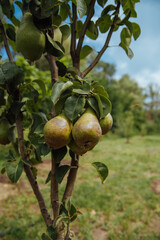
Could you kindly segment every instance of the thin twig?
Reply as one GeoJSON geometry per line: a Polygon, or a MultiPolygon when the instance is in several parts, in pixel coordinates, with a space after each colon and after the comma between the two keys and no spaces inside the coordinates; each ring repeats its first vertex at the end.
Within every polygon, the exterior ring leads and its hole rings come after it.
{"type": "Polygon", "coordinates": [[[79,39],[77,46],[76,55],[80,57],[80,54],[82,46],[84,39],[85,34],[89,23],[93,15],[94,11],[95,0],[91,0],[90,4],[89,4],[87,16],[82,28],[79,39]]]}
{"type": "Polygon", "coordinates": [[[73,191],[76,178],[78,169],[79,156],[77,154],[77,158],[75,159],[76,158],[72,158],[71,164],[71,168],[69,173],[66,186],[62,201],[63,202],[64,202],[69,198],[72,196],[73,191]]]}
{"type": "MultiPolygon", "coordinates": [[[[46,226],[48,226],[52,225],[52,221],[48,212],[42,195],[39,189],[38,183],[37,182],[34,177],[30,168],[30,167],[23,162],[24,170],[32,188],[35,195],[38,201],[41,212],[41,213],[46,224],[46,226]]],[[[21,155],[23,161],[27,161],[27,157],[25,153],[25,147],[23,143],[24,139],[23,132],[22,123],[20,114],[16,116],[16,124],[17,128],[18,136],[19,147],[21,155]]],[[[3,26],[1,21],[0,23],[0,27],[2,31],[2,35],[4,43],[5,48],[9,59],[12,63],[13,61],[13,57],[9,47],[8,39],[7,38],[4,27],[3,26]]],[[[19,94],[17,90],[16,93],[16,98],[19,98],[19,94]]]]}
{"type": "Polygon", "coordinates": [[[81,73],[81,77],[84,78],[94,67],[99,61],[101,57],[108,47],[109,43],[115,27],[116,22],[118,19],[119,10],[120,6],[120,2],[118,1],[117,5],[114,19],[109,31],[104,45],[96,57],[90,65],[81,73]]]}
{"type": "Polygon", "coordinates": [[[9,60],[13,62],[14,60],[10,50],[8,41],[4,27],[2,22],[0,19],[0,28],[2,36],[4,42],[4,46],[6,50],[7,55],[8,55],[9,60]]]}
{"type": "Polygon", "coordinates": [[[77,8],[75,4],[73,2],[72,4],[72,15],[71,30],[71,43],[70,52],[72,59],[73,66],[75,66],[76,63],[75,58],[76,42],[76,32],[77,16],[77,8]]]}
{"type": "MultiPolygon", "coordinates": [[[[41,212],[42,215],[47,226],[48,226],[52,225],[52,221],[48,212],[42,195],[39,189],[38,183],[37,182],[33,175],[31,170],[29,166],[24,163],[24,170],[32,188],[35,195],[38,201],[41,212]]],[[[23,143],[24,139],[23,132],[22,124],[20,116],[17,116],[16,119],[16,123],[18,135],[19,145],[21,156],[23,161],[26,161],[27,159],[27,157],[25,153],[25,148],[23,143]]]]}

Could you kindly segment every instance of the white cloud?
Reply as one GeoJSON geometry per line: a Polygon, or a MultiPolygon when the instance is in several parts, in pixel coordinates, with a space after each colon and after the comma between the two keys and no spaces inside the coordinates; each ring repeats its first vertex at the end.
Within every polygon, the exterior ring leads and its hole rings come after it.
{"type": "Polygon", "coordinates": [[[138,73],[133,76],[135,80],[139,83],[140,86],[145,88],[146,87],[150,84],[153,83],[151,84],[156,84],[160,86],[160,65],[159,68],[153,72],[152,70],[148,69],[144,69],[138,73]]]}

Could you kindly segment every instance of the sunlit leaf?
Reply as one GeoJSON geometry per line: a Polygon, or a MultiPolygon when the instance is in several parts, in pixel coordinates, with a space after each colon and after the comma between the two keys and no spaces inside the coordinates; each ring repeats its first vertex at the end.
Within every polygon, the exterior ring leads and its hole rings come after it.
{"type": "Polygon", "coordinates": [[[85,103],[86,102],[85,97],[81,96],[77,96],[76,95],[68,97],[65,103],[64,108],[65,113],[68,118],[72,121],[78,117],[78,113],[79,115],[84,107],[85,103]]]}
{"type": "Polygon", "coordinates": [[[68,82],[59,81],[61,82],[56,82],[53,87],[52,90],[51,101],[52,99],[53,104],[56,104],[59,99],[60,95],[66,90],[72,86],[74,84],[70,81],[66,81],[68,82]]]}
{"type": "Polygon", "coordinates": [[[95,162],[91,164],[95,167],[95,168],[97,171],[102,183],[103,184],[106,179],[108,175],[108,168],[104,163],[100,162],[95,162]]]}

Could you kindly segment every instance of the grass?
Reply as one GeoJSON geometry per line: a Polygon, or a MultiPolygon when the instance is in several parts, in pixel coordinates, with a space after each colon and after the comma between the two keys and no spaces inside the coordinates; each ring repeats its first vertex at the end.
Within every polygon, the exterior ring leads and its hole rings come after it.
{"type": "MultiPolygon", "coordinates": [[[[160,187],[160,170],[159,166],[160,146],[160,136],[147,136],[143,137],[137,136],[132,138],[130,144],[125,144],[125,139],[117,138],[114,136],[104,138],[95,148],[80,159],[80,166],[78,176],[72,201],[82,213],[72,225],[72,227],[76,234],[74,240],[142,240],[160,240],[160,215],[159,196],[153,183],[159,180],[160,187]],[[96,172],[91,163],[96,161],[101,161],[107,165],[109,169],[109,175],[103,186],[96,172]]],[[[5,235],[3,239],[8,240],[38,240],[45,229],[42,218],[40,216],[36,201],[27,183],[24,174],[22,179],[26,186],[17,191],[17,193],[0,202],[0,232],[11,230],[10,234],[5,235]],[[32,223],[37,223],[33,226],[31,226],[32,223]]],[[[49,184],[44,184],[48,171],[47,167],[41,167],[40,171],[40,176],[38,179],[48,207],[51,211],[49,196],[49,184]]],[[[6,154],[1,147],[0,160],[6,154]]],[[[60,188],[60,195],[64,187],[64,182],[60,188]]]]}

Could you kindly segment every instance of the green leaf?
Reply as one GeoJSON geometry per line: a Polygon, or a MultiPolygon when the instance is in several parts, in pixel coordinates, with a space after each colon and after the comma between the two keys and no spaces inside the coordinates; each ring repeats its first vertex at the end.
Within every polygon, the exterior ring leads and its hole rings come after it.
{"type": "Polygon", "coordinates": [[[60,7],[60,13],[59,13],[63,21],[65,21],[69,15],[70,11],[70,7],[69,4],[68,4],[66,2],[62,3],[62,5],[60,7]]]}
{"type": "Polygon", "coordinates": [[[70,166],[66,165],[61,165],[63,166],[59,166],[57,170],[56,169],[55,177],[58,183],[60,184],[63,180],[64,177],[70,168],[70,166]]]}
{"type": "Polygon", "coordinates": [[[67,153],[67,147],[65,146],[61,148],[56,150],[52,150],[52,152],[53,158],[56,163],[58,163],[64,158],[67,153]]]}
{"type": "Polygon", "coordinates": [[[80,58],[83,59],[87,57],[92,51],[93,53],[93,48],[89,47],[91,46],[86,45],[84,46],[83,46],[80,54],[80,58]]]}
{"type": "Polygon", "coordinates": [[[70,91],[66,91],[63,93],[62,94],[59,99],[55,105],[55,111],[56,115],[59,115],[62,111],[63,110],[66,99],[70,96],[70,91]]]}
{"type": "Polygon", "coordinates": [[[38,84],[38,85],[42,91],[42,96],[45,97],[46,95],[46,90],[45,83],[41,80],[35,80],[32,82],[38,84]]]}
{"type": "Polygon", "coordinates": [[[77,0],[77,7],[80,18],[82,18],[87,12],[87,6],[85,0],[77,0]]]}
{"type": "Polygon", "coordinates": [[[2,73],[0,70],[0,77],[2,74],[2,77],[3,81],[5,77],[5,84],[7,85],[7,89],[11,92],[13,92],[19,83],[20,85],[21,81],[22,83],[24,79],[24,73],[23,69],[15,64],[16,63],[10,62],[8,62],[4,63],[1,67],[2,73]]]}
{"type": "Polygon", "coordinates": [[[69,26],[66,24],[61,26],[59,27],[61,28],[59,28],[62,34],[62,42],[67,39],[70,35],[71,34],[71,30],[69,26]]]}
{"type": "Polygon", "coordinates": [[[61,94],[66,90],[72,86],[74,84],[70,81],[66,81],[68,82],[59,81],[61,82],[56,82],[53,86],[52,90],[51,99],[54,105],[55,104],[56,104],[59,99],[61,94]]]}
{"type": "Polygon", "coordinates": [[[98,103],[95,97],[93,96],[89,96],[91,97],[87,98],[87,101],[90,106],[96,113],[99,118],[100,113],[99,112],[99,110],[98,103]]]}
{"type": "Polygon", "coordinates": [[[136,23],[132,23],[132,31],[134,39],[137,40],[138,37],[140,36],[141,32],[140,26],[136,23]]]}
{"type": "Polygon", "coordinates": [[[51,179],[51,170],[48,174],[47,178],[45,182],[46,185],[51,179]]]}
{"type": "Polygon", "coordinates": [[[57,239],[57,235],[58,235],[57,229],[52,226],[48,226],[50,227],[47,227],[47,232],[51,239],[56,240],[57,239]]]}
{"type": "Polygon", "coordinates": [[[33,122],[30,130],[30,134],[34,133],[36,129],[40,126],[42,127],[41,130],[42,130],[41,133],[43,130],[43,128],[45,124],[45,120],[41,115],[37,113],[33,113],[32,116],[33,122]]]}
{"type": "Polygon", "coordinates": [[[95,162],[91,164],[95,167],[95,168],[97,171],[100,178],[102,182],[102,185],[106,179],[108,175],[108,171],[109,173],[108,168],[104,163],[99,162],[95,162]]]}
{"type": "Polygon", "coordinates": [[[0,65],[0,85],[4,85],[5,83],[5,76],[1,67],[0,65]]]}
{"type": "Polygon", "coordinates": [[[14,26],[10,24],[7,24],[7,28],[6,31],[7,35],[10,40],[15,41],[15,39],[16,35],[14,26]]]}
{"type": "Polygon", "coordinates": [[[47,144],[43,144],[41,147],[41,154],[44,156],[48,155],[50,151],[50,149],[47,144]]]}
{"type": "Polygon", "coordinates": [[[76,93],[82,95],[86,95],[90,92],[86,91],[85,91],[81,89],[73,89],[73,91],[71,92],[76,93]]]}
{"type": "Polygon", "coordinates": [[[103,8],[108,0],[97,0],[98,4],[103,8]]]}
{"type": "Polygon", "coordinates": [[[109,97],[108,94],[103,86],[99,85],[97,86],[93,89],[94,94],[95,93],[97,93],[107,98],[109,97]]]}
{"type": "Polygon", "coordinates": [[[123,28],[121,32],[121,36],[120,34],[121,38],[121,44],[122,42],[125,46],[126,44],[126,47],[130,47],[129,46],[131,42],[131,33],[129,29],[127,28],[123,28]]]}
{"type": "Polygon", "coordinates": [[[96,40],[98,36],[99,32],[98,33],[98,29],[96,25],[93,21],[90,21],[87,28],[86,35],[91,39],[96,40]]]}
{"type": "Polygon", "coordinates": [[[110,100],[108,99],[109,98],[101,95],[99,95],[102,103],[103,110],[103,114],[101,118],[105,117],[107,114],[111,112],[111,105],[112,107],[110,100]]]}
{"type": "Polygon", "coordinates": [[[122,42],[118,45],[120,46],[124,49],[127,55],[130,59],[132,59],[134,55],[132,50],[123,43],[122,42]]]}
{"type": "Polygon", "coordinates": [[[20,111],[23,106],[24,106],[25,102],[22,102],[17,101],[13,102],[13,104],[11,106],[11,111],[12,113],[17,115],[20,111]]]}
{"type": "Polygon", "coordinates": [[[58,68],[58,75],[62,77],[67,73],[67,69],[65,65],[61,62],[60,61],[56,61],[56,64],[58,68]]]}
{"type": "Polygon", "coordinates": [[[47,32],[46,34],[47,39],[46,44],[46,51],[50,54],[56,57],[59,57],[60,58],[64,56],[64,51],[62,49],[64,48],[60,47],[60,42],[58,45],[57,42],[52,39],[48,34],[47,32]]]}
{"type": "Polygon", "coordinates": [[[9,162],[6,167],[6,171],[8,176],[11,181],[11,182],[16,183],[19,179],[23,171],[23,165],[21,161],[17,163],[16,161],[12,162],[9,162]]]}
{"type": "Polygon", "coordinates": [[[72,203],[69,210],[70,221],[73,222],[77,217],[77,209],[76,208],[72,203]]]}
{"type": "Polygon", "coordinates": [[[116,6],[112,5],[107,5],[104,9],[101,14],[101,17],[103,17],[107,15],[109,11],[114,11],[116,8],[116,6]]]}
{"type": "Polygon", "coordinates": [[[79,38],[80,36],[80,35],[83,25],[82,21],[78,20],[76,24],[76,38],[79,38]]]}
{"type": "Polygon", "coordinates": [[[97,20],[97,23],[99,27],[101,33],[106,33],[108,31],[112,24],[112,21],[110,15],[105,15],[107,16],[102,17],[97,20]]]}
{"type": "Polygon", "coordinates": [[[43,240],[51,240],[50,236],[49,238],[44,232],[41,237],[42,239],[43,240]]]}
{"type": "Polygon", "coordinates": [[[75,96],[71,96],[68,98],[67,99],[64,106],[64,110],[67,117],[72,121],[78,117],[78,114],[80,114],[85,105],[86,99],[85,101],[85,97],[81,96],[79,96],[73,95],[75,96]]]}
{"type": "Polygon", "coordinates": [[[94,94],[94,96],[96,99],[98,103],[99,115],[100,120],[101,119],[103,115],[103,107],[101,99],[99,95],[98,94],[94,94]]]}

